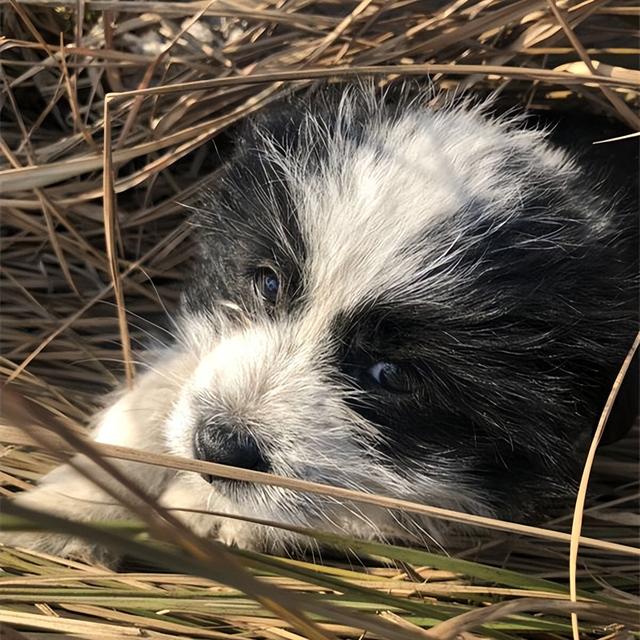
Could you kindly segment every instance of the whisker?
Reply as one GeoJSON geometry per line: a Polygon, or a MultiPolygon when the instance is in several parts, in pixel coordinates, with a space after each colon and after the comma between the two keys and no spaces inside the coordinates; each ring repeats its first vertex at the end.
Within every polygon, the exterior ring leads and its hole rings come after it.
{"type": "Polygon", "coordinates": [[[180,328],[178,324],[170,313],[163,300],[153,280],[149,274],[143,266],[138,266],[139,270],[144,274],[155,293],[159,303],[164,311],[167,318],[179,334],[180,328]]]}
{"type": "MultiPolygon", "coordinates": [[[[149,319],[134,312],[129,309],[125,309],[127,315],[133,316],[159,330],[166,334],[175,341],[178,337],[168,329],[157,323],[156,323],[149,319]]],[[[116,304],[106,300],[102,300],[98,303],[118,308],[116,304]]],[[[135,327],[142,331],[146,331],[138,325],[130,323],[135,327]]],[[[180,330],[177,324],[175,326],[176,330],[180,330]]],[[[149,335],[153,337],[153,334],[149,333],[149,335]]]]}

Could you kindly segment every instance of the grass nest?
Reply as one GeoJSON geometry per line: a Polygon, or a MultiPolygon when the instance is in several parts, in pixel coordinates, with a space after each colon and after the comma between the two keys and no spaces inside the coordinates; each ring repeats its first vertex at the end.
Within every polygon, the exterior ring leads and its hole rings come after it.
{"type": "MultiPolygon", "coordinates": [[[[638,6],[628,0],[456,0],[452,2],[404,0],[227,0],[196,2],[160,2],[133,0],[12,0],[0,2],[0,72],[2,127],[0,142],[0,205],[2,209],[2,375],[5,381],[1,434],[0,491],[5,497],[27,488],[71,450],[88,450],[91,455],[116,454],[79,438],[106,390],[134,372],[134,352],[147,346],[155,325],[176,305],[190,252],[190,231],[183,206],[221,164],[231,127],[267,104],[322,80],[373,74],[381,83],[400,76],[427,78],[442,91],[496,92],[504,103],[517,107],[599,113],[621,122],[631,136],[638,131],[638,6]]],[[[312,533],[321,541],[347,550],[344,557],[322,563],[243,552],[192,538],[177,525],[150,526],[133,521],[89,526],[36,515],[15,514],[5,505],[1,526],[63,528],[113,544],[146,564],[129,563],[121,571],[0,546],[0,632],[5,639],[126,638],[412,639],[417,638],[632,638],[638,636],[638,427],[624,440],[601,451],[587,466],[576,508],[538,528],[445,513],[439,517],[464,520],[475,534],[451,542],[456,556],[312,533]],[[493,529],[488,540],[476,533],[493,529]]],[[[430,507],[393,503],[386,505],[407,510],[430,507]]],[[[159,459],[156,464],[185,464],[159,459]]]]}

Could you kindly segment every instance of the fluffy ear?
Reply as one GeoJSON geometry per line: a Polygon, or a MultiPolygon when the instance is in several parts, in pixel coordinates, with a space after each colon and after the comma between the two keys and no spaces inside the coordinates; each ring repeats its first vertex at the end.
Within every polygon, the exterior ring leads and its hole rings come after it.
{"type": "Polygon", "coordinates": [[[357,138],[362,132],[363,125],[380,118],[394,120],[421,101],[425,101],[434,95],[433,87],[423,82],[399,80],[382,87],[378,86],[376,78],[365,77],[360,79],[333,83],[319,82],[308,88],[292,92],[275,104],[261,110],[238,126],[234,133],[238,152],[254,146],[265,133],[279,147],[286,149],[296,146],[300,141],[300,136],[306,136],[304,146],[311,150],[316,145],[322,143],[323,139],[332,137],[337,129],[344,129],[344,135],[357,138]],[[302,119],[301,114],[308,114],[302,119]]]}
{"type": "Polygon", "coordinates": [[[301,103],[305,99],[292,92],[279,100],[261,109],[249,117],[242,119],[239,123],[229,130],[230,137],[233,141],[236,153],[240,153],[255,146],[259,131],[267,131],[279,141],[286,130],[290,128],[290,121],[296,113],[300,113],[301,103]]]}
{"type": "MultiPolygon", "coordinates": [[[[640,161],[640,146],[635,138],[625,136],[629,132],[625,126],[603,117],[577,113],[551,113],[541,112],[536,114],[536,122],[550,128],[550,141],[568,150],[578,158],[590,180],[600,191],[603,197],[616,203],[618,222],[621,229],[620,237],[625,238],[623,256],[633,277],[637,278],[638,266],[640,225],[637,217],[640,210],[640,190],[638,186],[637,171],[640,161]],[[604,140],[615,140],[599,144],[604,140]]],[[[609,418],[603,437],[602,444],[610,444],[625,436],[640,414],[640,358],[637,352],[621,387],[609,418]]],[[[613,377],[602,390],[602,403],[603,407],[614,379],[613,377]]]]}

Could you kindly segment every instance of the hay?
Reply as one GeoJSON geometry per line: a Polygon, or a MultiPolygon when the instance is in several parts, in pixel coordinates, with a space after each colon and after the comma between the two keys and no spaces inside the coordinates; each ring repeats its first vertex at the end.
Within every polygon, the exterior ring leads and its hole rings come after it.
{"type": "MultiPolygon", "coordinates": [[[[0,206],[2,210],[2,375],[17,393],[36,402],[50,422],[85,426],[103,393],[133,371],[133,354],[163,341],[166,312],[175,307],[191,246],[183,206],[221,163],[227,150],[227,129],[264,105],[322,79],[369,73],[382,80],[403,75],[425,77],[444,90],[497,91],[504,104],[555,110],[577,109],[606,114],[638,131],[638,9],[632,2],[459,0],[455,2],[302,0],[186,2],[32,0],[0,3],[0,79],[3,103],[0,149],[0,206]]],[[[487,541],[473,537],[450,541],[456,557],[354,541],[326,540],[352,549],[349,558],[319,565],[193,544],[210,559],[191,562],[177,550],[150,544],[135,523],[105,523],[95,532],[155,566],[153,570],[119,572],[6,548],[0,550],[0,622],[6,638],[226,638],[233,637],[286,639],[339,637],[396,638],[432,637],[571,638],[570,611],[577,611],[583,637],[631,638],[637,597],[638,428],[625,440],[602,451],[596,459],[585,511],[577,570],[578,603],[569,603],[569,543],[573,512],[555,521],[537,536],[518,526],[487,541]],[[369,559],[373,556],[393,561],[386,566],[369,559]],[[429,637],[423,630],[441,624],[429,637]]],[[[53,452],[16,429],[22,421],[5,413],[0,464],[0,491],[4,496],[25,488],[56,463],[53,452]]],[[[175,523],[166,530],[150,529],[159,540],[176,533],[175,523]]],[[[4,513],[3,526],[23,526],[25,521],[4,513]]],[[[71,526],[40,518],[41,527],[71,526]]]]}

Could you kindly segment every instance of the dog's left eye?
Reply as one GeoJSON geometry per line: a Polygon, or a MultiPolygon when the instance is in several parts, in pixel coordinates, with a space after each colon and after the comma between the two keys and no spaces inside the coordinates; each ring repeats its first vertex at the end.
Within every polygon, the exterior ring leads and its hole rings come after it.
{"type": "Polygon", "coordinates": [[[401,393],[411,391],[413,384],[413,377],[406,369],[397,364],[386,362],[377,362],[366,370],[371,379],[378,385],[390,391],[401,393]]]}
{"type": "Polygon", "coordinates": [[[257,292],[267,301],[274,305],[277,300],[280,289],[280,280],[277,273],[273,269],[265,267],[257,270],[254,276],[254,280],[257,292]]]}

